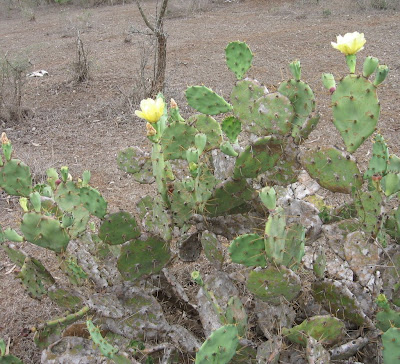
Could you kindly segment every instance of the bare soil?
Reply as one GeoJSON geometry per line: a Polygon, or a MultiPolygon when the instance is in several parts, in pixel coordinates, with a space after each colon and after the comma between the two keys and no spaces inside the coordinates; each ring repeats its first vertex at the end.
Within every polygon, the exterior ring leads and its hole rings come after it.
{"type": "MultiPolygon", "coordinates": [[[[30,21],[23,13],[11,11],[0,14],[0,53],[27,55],[32,63],[32,70],[44,69],[50,73],[48,77],[27,79],[24,97],[24,106],[32,111],[30,117],[20,123],[5,121],[0,127],[12,141],[17,155],[32,167],[36,178],[40,181],[48,167],[69,166],[72,175],[77,176],[87,169],[92,172],[92,185],[99,189],[108,201],[111,211],[123,209],[133,212],[135,202],[154,187],[141,186],[117,169],[116,156],[120,150],[134,145],[149,149],[144,123],[133,115],[133,111],[138,105],[129,106],[124,95],[130,95],[135,86],[143,52],[143,37],[126,33],[132,27],[145,29],[136,6],[128,4],[85,9],[71,6],[42,7],[35,10],[35,21],[30,21]],[[71,69],[76,53],[76,32],[79,28],[82,40],[89,50],[92,63],[91,80],[82,84],[73,83],[71,69]]],[[[342,145],[341,139],[331,123],[330,99],[320,80],[322,72],[332,72],[338,79],[347,72],[344,57],[330,45],[337,35],[355,31],[364,32],[368,43],[359,56],[359,71],[364,56],[374,55],[390,67],[389,77],[378,91],[382,109],[379,127],[393,153],[400,154],[399,140],[400,134],[400,12],[392,10],[361,9],[359,1],[334,0],[308,1],[262,1],[250,0],[212,4],[204,11],[191,13],[179,11],[172,1],[171,9],[165,22],[168,39],[166,99],[175,98],[186,116],[192,111],[186,105],[184,91],[188,85],[205,84],[228,99],[235,77],[225,66],[224,49],[228,42],[235,40],[246,41],[255,54],[254,65],[248,74],[272,89],[289,76],[287,64],[294,59],[301,60],[303,71],[302,78],[308,82],[315,92],[322,120],[306,146],[342,145]]],[[[37,302],[27,296],[14,277],[13,266],[4,253],[0,250],[0,338],[11,339],[11,351],[28,363],[40,363],[40,352],[33,346],[31,335],[25,336],[26,329],[59,314],[58,310],[48,301],[37,302]]],[[[0,225],[15,226],[18,218],[18,199],[8,199],[0,191],[0,225]]],[[[371,143],[367,142],[356,154],[360,163],[365,165],[371,143]]],[[[38,248],[26,246],[28,252],[39,252],[45,264],[52,264],[50,255],[38,248]]],[[[147,9],[153,12],[155,0],[144,2],[147,9]]]]}

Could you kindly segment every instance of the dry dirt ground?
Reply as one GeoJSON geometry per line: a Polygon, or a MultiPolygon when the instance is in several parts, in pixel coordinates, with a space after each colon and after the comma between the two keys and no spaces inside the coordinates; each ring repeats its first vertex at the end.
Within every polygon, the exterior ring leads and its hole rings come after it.
{"type": "MultiPolygon", "coordinates": [[[[27,79],[23,105],[33,112],[29,118],[19,123],[9,121],[0,126],[12,141],[17,155],[33,168],[36,178],[40,179],[48,167],[69,165],[71,174],[77,176],[87,169],[92,171],[92,185],[98,188],[109,202],[110,209],[134,211],[134,203],[149,189],[139,185],[116,168],[116,155],[122,149],[133,145],[150,148],[145,135],[145,124],[133,115],[123,94],[129,95],[134,87],[143,53],[142,37],[126,35],[131,26],[144,29],[139,13],[133,4],[84,9],[70,6],[58,6],[35,9],[36,21],[31,21],[23,14],[14,11],[0,14],[0,54],[25,55],[31,60],[32,70],[45,69],[50,73],[48,77],[27,79]],[[92,63],[92,79],[83,85],[72,82],[71,66],[75,56],[76,32],[79,28],[82,40],[89,50],[92,63]]],[[[359,57],[359,70],[364,56],[374,55],[390,67],[389,76],[378,92],[382,107],[380,129],[393,153],[399,155],[400,119],[400,12],[392,10],[361,9],[361,1],[340,0],[267,1],[247,0],[215,4],[200,12],[179,12],[177,7],[172,6],[165,24],[168,40],[166,99],[175,98],[186,116],[190,111],[185,102],[184,91],[188,85],[204,84],[228,98],[235,77],[225,66],[224,49],[229,41],[238,40],[246,41],[255,54],[254,65],[248,74],[272,88],[290,75],[286,64],[295,59],[300,59],[303,67],[303,79],[308,81],[315,93],[322,118],[319,128],[311,136],[309,146],[329,144],[343,145],[330,120],[329,98],[320,81],[322,72],[332,72],[338,79],[347,71],[343,56],[329,45],[336,35],[355,31],[364,32],[368,42],[359,57]]],[[[40,355],[31,342],[31,335],[25,336],[24,329],[57,315],[57,308],[47,301],[38,302],[26,296],[10,269],[13,265],[0,250],[0,337],[11,340],[11,351],[29,363],[38,363],[40,355]]],[[[0,194],[0,225],[13,226],[18,219],[18,202],[0,194]]],[[[359,161],[365,165],[369,142],[357,154],[359,161]]],[[[51,264],[51,254],[40,252],[45,264],[51,264]]],[[[145,2],[146,10],[152,10],[155,0],[145,2]]]]}

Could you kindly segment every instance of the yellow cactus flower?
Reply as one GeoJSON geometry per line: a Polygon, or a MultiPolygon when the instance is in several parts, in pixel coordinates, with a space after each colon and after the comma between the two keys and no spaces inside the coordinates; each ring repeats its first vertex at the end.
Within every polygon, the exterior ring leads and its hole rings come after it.
{"type": "Polygon", "coordinates": [[[364,37],[364,33],[354,32],[352,33],[347,33],[343,36],[339,35],[336,43],[332,42],[331,43],[332,46],[340,51],[346,55],[352,55],[363,49],[366,42],[364,37]]]}
{"type": "Polygon", "coordinates": [[[146,120],[151,123],[155,123],[160,119],[164,112],[164,108],[165,106],[164,102],[162,98],[158,98],[155,100],[148,98],[149,99],[142,100],[140,104],[141,110],[137,110],[136,109],[135,114],[139,117],[146,120]]]}

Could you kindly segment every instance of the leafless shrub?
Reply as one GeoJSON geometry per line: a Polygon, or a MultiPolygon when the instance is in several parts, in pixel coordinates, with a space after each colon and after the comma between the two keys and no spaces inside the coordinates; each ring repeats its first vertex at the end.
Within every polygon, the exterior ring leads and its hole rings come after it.
{"type": "Polygon", "coordinates": [[[10,59],[6,54],[0,61],[0,120],[6,121],[15,121],[20,122],[27,113],[24,109],[22,100],[23,100],[24,87],[26,80],[26,74],[30,67],[31,66],[29,60],[25,58],[18,58],[10,59]]]}
{"type": "Polygon", "coordinates": [[[76,58],[73,64],[73,77],[76,82],[83,82],[88,81],[90,77],[90,73],[91,63],[88,57],[89,51],[84,45],[80,37],[80,32],[78,31],[76,42],[76,58]]]}

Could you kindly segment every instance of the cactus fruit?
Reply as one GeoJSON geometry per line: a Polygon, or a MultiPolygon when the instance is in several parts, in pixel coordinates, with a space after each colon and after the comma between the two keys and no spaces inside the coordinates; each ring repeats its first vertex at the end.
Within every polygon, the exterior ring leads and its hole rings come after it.
{"type": "Polygon", "coordinates": [[[149,237],[147,238],[143,237],[142,240],[133,240],[122,247],[120,255],[118,259],[117,267],[123,278],[127,280],[133,281],[140,278],[145,275],[157,274],[169,260],[170,256],[169,248],[166,242],[156,237],[149,237]]]}
{"type": "Polygon", "coordinates": [[[237,345],[239,344],[238,331],[236,325],[225,325],[214,331],[210,336],[203,344],[200,348],[196,355],[195,364],[201,364],[205,363],[216,364],[227,364],[232,359],[236,352],[237,345]]]}
{"type": "Polygon", "coordinates": [[[382,336],[383,352],[383,358],[384,364],[394,364],[400,362],[400,328],[392,327],[385,332],[382,336]]]}
{"type": "Polygon", "coordinates": [[[371,56],[367,56],[369,57],[366,57],[363,65],[363,77],[367,78],[372,74],[373,74],[378,66],[379,62],[380,61],[376,58],[371,56]]]}
{"type": "Polygon", "coordinates": [[[253,57],[253,55],[246,43],[238,41],[229,43],[225,50],[226,58],[226,62],[229,69],[234,72],[238,80],[242,79],[243,77],[250,68],[253,57]]]}
{"type": "Polygon", "coordinates": [[[234,144],[238,142],[238,137],[242,129],[242,125],[241,121],[233,116],[229,116],[224,119],[221,124],[221,128],[224,133],[228,138],[230,142],[234,144]]]}
{"type": "Polygon", "coordinates": [[[99,231],[99,236],[101,240],[108,244],[113,245],[117,245],[122,244],[132,239],[138,238],[140,235],[140,231],[138,227],[137,223],[135,219],[132,215],[127,212],[121,212],[123,211],[108,215],[107,215],[101,225],[99,231]]]}
{"type": "Polygon", "coordinates": [[[299,277],[289,269],[283,266],[277,267],[271,267],[250,272],[248,280],[246,284],[247,288],[258,298],[274,305],[279,305],[282,298],[286,299],[288,301],[294,300],[299,294],[301,290],[301,282],[299,277]]]}
{"type": "Polygon", "coordinates": [[[310,151],[305,152],[302,157],[302,164],[309,174],[314,179],[323,187],[333,192],[347,193],[351,192],[352,187],[359,189],[362,184],[362,177],[355,161],[348,155],[336,149],[323,147],[318,150],[310,151]]]}
{"type": "Polygon", "coordinates": [[[21,230],[26,240],[34,244],[54,251],[60,253],[66,250],[70,239],[66,231],[61,225],[59,221],[50,217],[34,212],[24,214],[21,225],[21,230]]]}
{"type": "Polygon", "coordinates": [[[232,261],[247,266],[256,266],[265,267],[267,263],[265,252],[265,244],[264,239],[257,234],[246,234],[240,236],[233,240],[229,248],[230,258],[231,256],[232,261]]]}
{"type": "Polygon", "coordinates": [[[332,96],[332,105],[334,118],[333,123],[339,131],[344,141],[346,148],[349,153],[353,153],[375,130],[380,114],[380,106],[376,92],[376,87],[369,81],[365,78],[351,74],[343,78],[338,84],[336,90],[332,96]]]}
{"type": "Polygon", "coordinates": [[[32,191],[32,178],[30,170],[28,166],[21,161],[17,159],[12,159],[6,161],[0,169],[0,186],[6,193],[10,195],[21,196],[28,196],[32,191]]]}
{"type": "Polygon", "coordinates": [[[196,110],[204,114],[209,115],[216,115],[221,113],[225,113],[231,111],[232,106],[228,103],[220,96],[210,89],[204,86],[190,86],[186,91],[186,97],[189,105],[196,110]]]}
{"type": "Polygon", "coordinates": [[[322,343],[326,345],[332,345],[340,341],[344,334],[345,330],[345,325],[340,319],[328,315],[326,316],[315,316],[305,320],[301,324],[288,329],[284,327],[282,330],[283,335],[292,342],[300,344],[305,347],[307,344],[307,336],[310,336],[322,343]]]}

